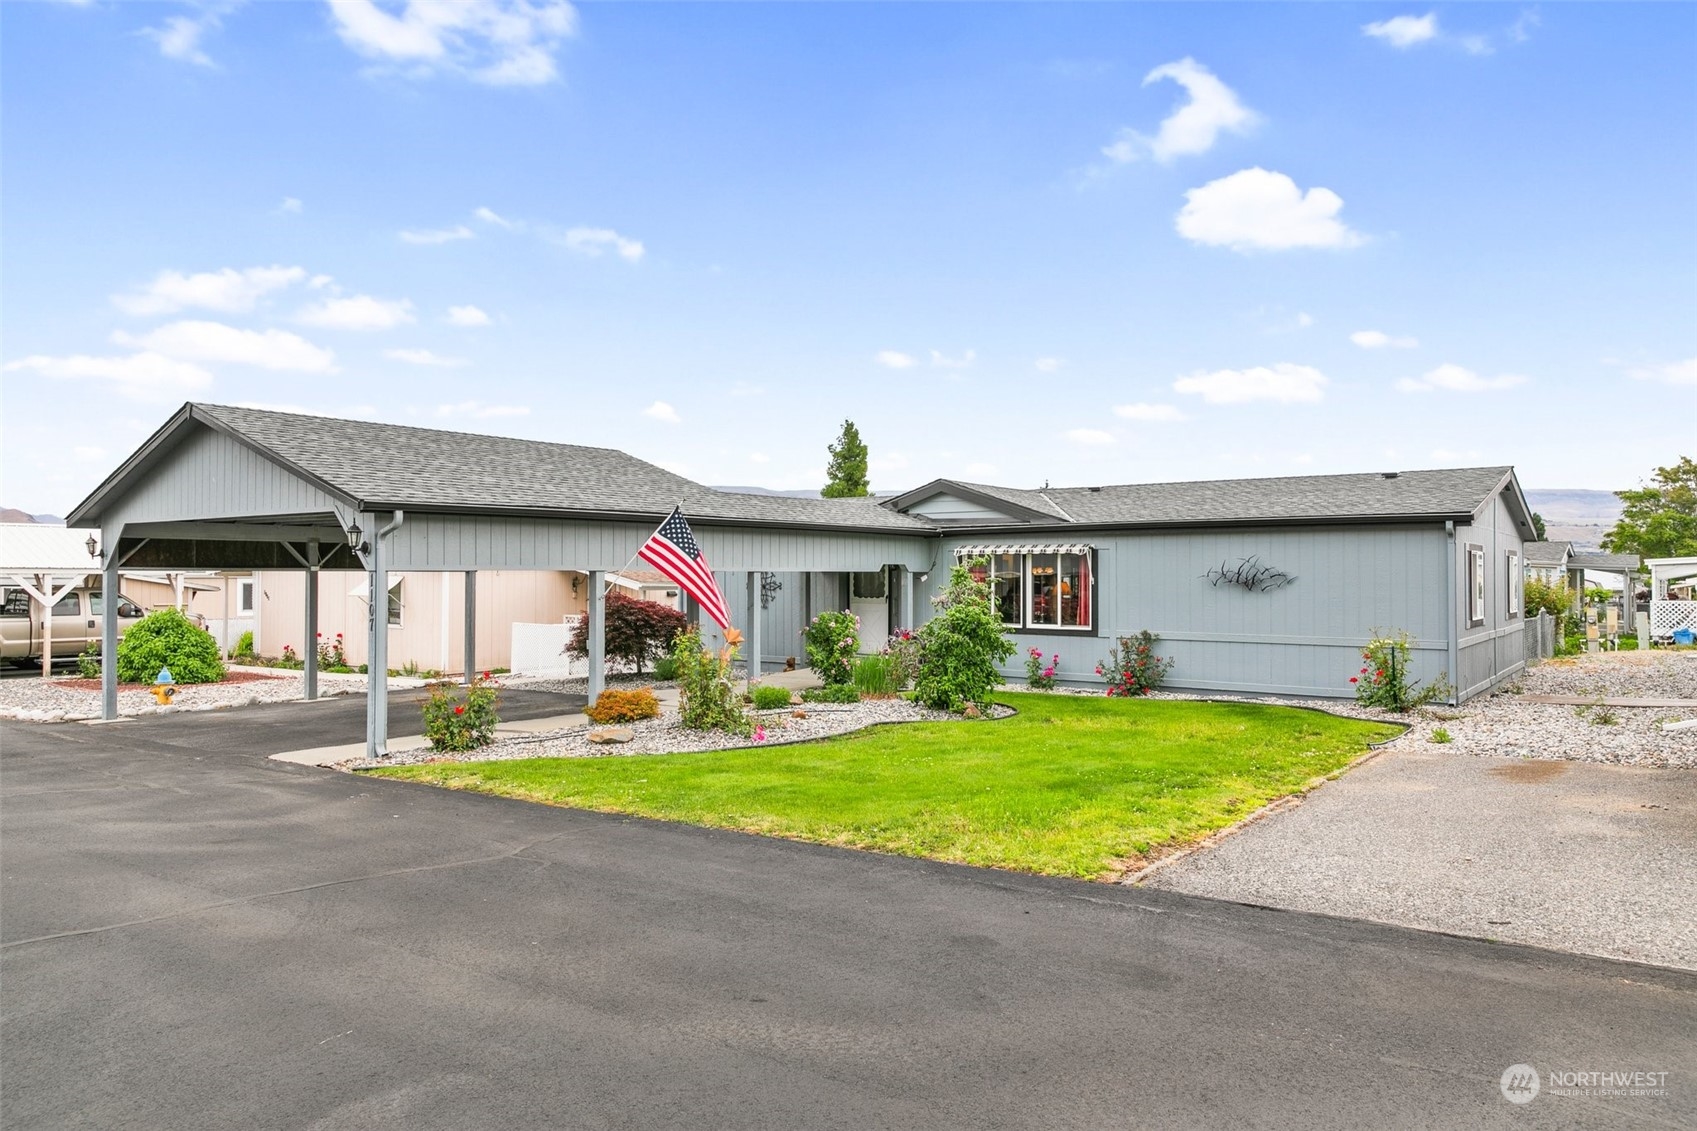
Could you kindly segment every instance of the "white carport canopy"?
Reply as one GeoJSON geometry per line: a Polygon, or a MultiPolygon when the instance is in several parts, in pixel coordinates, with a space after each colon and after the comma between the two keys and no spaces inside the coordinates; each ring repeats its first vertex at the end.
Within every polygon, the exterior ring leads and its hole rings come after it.
{"type": "Polygon", "coordinates": [[[101,567],[98,556],[91,556],[87,546],[89,531],[39,523],[0,523],[0,580],[24,590],[40,608],[42,619],[42,669],[44,677],[50,674],[52,654],[52,614],[48,611],[101,567]]]}

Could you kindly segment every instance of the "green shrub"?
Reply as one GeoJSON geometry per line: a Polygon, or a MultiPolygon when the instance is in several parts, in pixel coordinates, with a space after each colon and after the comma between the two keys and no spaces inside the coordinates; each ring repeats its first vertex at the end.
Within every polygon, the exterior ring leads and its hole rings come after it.
{"type": "Polygon", "coordinates": [[[677,662],[671,655],[667,654],[657,659],[654,664],[653,675],[657,681],[671,681],[676,679],[678,668],[677,662]]]}
{"type": "Polygon", "coordinates": [[[728,676],[736,651],[735,646],[728,646],[716,655],[703,649],[698,631],[686,630],[675,637],[672,656],[676,663],[680,700],[680,721],[685,728],[696,730],[718,730],[746,737],[754,731],[728,676]]]}
{"type": "Polygon", "coordinates": [[[844,703],[859,703],[861,693],[851,684],[841,684],[803,690],[802,697],[805,702],[844,703]]]}
{"type": "Polygon", "coordinates": [[[465,687],[463,697],[453,683],[438,683],[432,686],[430,696],[423,706],[424,734],[434,751],[461,754],[493,743],[498,722],[499,686],[480,677],[465,687]]]}
{"type": "Polygon", "coordinates": [[[919,631],[919,672],[915,684],[915,697],[921,704],[936,709],[959,710],[969,703],[985,703],[991,690],[1002,682],[998,666],[1016,650],[992,603],[989,583],[974,580],[964,563],[952,566],[949,580],[942,594],[932,599],[938,611],[919,631]]]}
{"type": "Polygon", "coordinates": [[[904,683],[900,660],[890,653],[862,657],[856,662],[853,672],[853,685],[860,695],[873,698],[892,698],[900,692],[904,683]]]}
{"type": "Polygon", "coordinates": [[[77,667],[80,676],[87,679],[101,678],[102,668],[100,660],[100,640],[93,640],[88,645],[77,657],[77,667]]]}
{"type": "Polygon", "coordinates": [[[1047,663],[1044,662],[1044,653],[1035,646],[1028,649],[1026,662],[1027,676],[1027,686],[1035,690],[1052,690],[1056,684],[1057,672],[1060,656],[1056,653],[1050,655],[1047,663]]]}
{"type": "MultiPolygon", "coordinates": [[[[281,657],[269,662],[266,666],[292,670],[299,670],[304,668],[304,661],[294,650],[291,645],[285,645],[281,657]]],[[[360,670],[365,671],[363,664],[360,670]]]]}
{"type": "Polygon", "coordinates": [[[1097,666],[1096,672],[1104,677],[1108,684],[1106,694],[1111,697],[1134,697],[1148,694],[1162,683],[1173,665],[1173,660],[1155,655],[1154,648],[1160,638],[1148,630],[1142,630],[1134,636],[1117,638],[1117,648],[1110,649],[1108,662],[1097,666]]]}
{"type": "Polygon", "coordinates": [[[1361,654],[1364,664],[1357,676],[1349,677],[1360,704],[1400,712],[1449,697],[1453,689],[1447,680],[1447,673],[1442,673],[1423,688],[1407,677],[1412,639],[1407,632],[1377,633],[1361,654]]]}
{"type": "Polygon", "coordinates": [[[178,684],[216,683],[224,678],[226,671],[216,640],[175,608],[166,608],[151,613],[130,627],[120,639],[118,647],[118,678],[123,682],[151,684],[162,669],[167,669],[178,684]]]}
{"type": "Polygon", "coordinates": [[[586,708],[585,713],[590,720],[598,724],[627,723],[657,717],[659,710],[658,702],[651,689],[641,688],[629,690],[606,689],[601,692],[593,705],[586,708]]]}
{"type": "Polygon", "coordinates": [[[344,634],[338,631],[333,638],[325,638],[322,632],[318,634],[317,653],[317,663],[320,671],[344,673],[352,671],[345,652],[344,634]]]}
{"type": "Polygon", "coordinates": [[[254,656],[254,636],[252,630],[242,632],[230,653],[230,658],[248,658],[254,656]]]}
{"type": "Polygon", "coordinates": [[[1452,736],[1445,727],[1437,727],[1430,733],[1429,742],[1436,744],[1448,744],[1453,741],[1452,736]]]}
{"type": "Polygon", "coordinates": [[[1547,612],[1559,618],[1568,614],[1573,606],[1572,591],[1564,584],[1549,582],[1535,576],[1526,578],[1523,584],[1523,606],[1526,614],[1534,616],[1540,612],[1547,612]]]}
{"type": "Polygon", "coordinates": [[[784,687],[757,685],[750,690],[754,708],[761,710],[779,709],[789,706],[791,702],[790,691],[784,687]]]}
{"type": "MultiPolygon", "coordinates": [[[[606,598],[604,619],[605,631],[604,651],[607,659],[629,663],[639,675],[647,662],[666,654],[674,639],[686,626],[686,618],[681,611],[656,602],[637,599],[613,591],[606,598]]],[[[576,658],[586,659],[588,655],[588,613],[577,618],[568,652],[576,658]]]]}
{"type": "Polygon", "coordinates": [[[804,645],[810,669],[828,686],[849,685],[852,681],[852,662],[859,645],[858,639],[859,621],[850,611],[838,612],[825,612],[816,616],[804,632],[804,645]]]}
{"type": "Polygon", "coordinates": [[[919,667],[919,637],[910,629],[899,629],[890,636],[888,643],[881,654],[889,656],[895,661],[900,679],[899,687],[905,687],[913,683],[917,678],[919,667]]]}

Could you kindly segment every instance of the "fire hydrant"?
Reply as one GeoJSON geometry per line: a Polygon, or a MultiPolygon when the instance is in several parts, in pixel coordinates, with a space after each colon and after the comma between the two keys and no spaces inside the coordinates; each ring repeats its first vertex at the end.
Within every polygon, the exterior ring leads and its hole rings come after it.
{"type": "Polygon", "coordinates": [[[170,705],[176,691],[174,679],[168,669],[162,668],[158,674],[150,690],[160,705],[170,705]]]}

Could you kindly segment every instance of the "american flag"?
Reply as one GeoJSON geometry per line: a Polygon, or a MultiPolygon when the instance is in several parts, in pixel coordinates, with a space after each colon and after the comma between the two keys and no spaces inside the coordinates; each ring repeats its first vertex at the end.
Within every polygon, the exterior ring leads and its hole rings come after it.
{"type": "Polygon", "coordinates": [[[709,565],[679,507],[670,514],[638,552],[639,556],[690,594],[707,614],[722,628],[730,628],[730,613],[709,565]]]}

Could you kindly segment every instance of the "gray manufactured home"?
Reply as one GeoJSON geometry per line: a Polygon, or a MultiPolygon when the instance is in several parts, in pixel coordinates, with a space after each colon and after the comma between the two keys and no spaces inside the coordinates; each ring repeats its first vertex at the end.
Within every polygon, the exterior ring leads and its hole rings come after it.
{"type": "MultiPolygon", "coordinates": [[[[186,404],[70,514],[69,525],[99,527],[110,587],[118,569],[300,569],[307,579],[303,639],[314,639],[316,578],[322,570],[362,570],[371,575],[368,592],[385,593],[389,571],[463,573],[466,586],[466,671],[472,671],[477,570],[581,570],[591,575],[591,656],[599,651],[601,577],[625,567],[672,506],[682,506],[761,665],[773,669],[802,654],[801,629],[816,612],[847,607],[860,614],[867,643],[923,622],[952,565],[962,562],[992,585],[1005,623],[1021,645],[1007,672],[1018,676],[1026,647],[1058,654],[1064,682],[1100,686],[1094,671],[1118,636],[1149,628],[1174,662],[1168,686],[1225,693],[1349,696],[1361,646],[1376,632],[1403,630],[1414,636],[1414,678],[1449,677],[1462,700],[1486,690],[1523,667],[1520,612],[1523,544],[1531,535],[1530,512],[1511,467],[1025,490],[941,479],[891,499],[802,499],[716,491],[614,450],[222,406],[186,404]]],[[[372,617],[370,655],[382,671],[388,627],[372,617]]],[[[381,751],[385,724],[374,707],[367,742],[381,751]]],[[[116,712],[115,673],[107,665],[107,710],[116,712]]],[[[115,641],[116,621],[104,625],[108,657],[115,641]]]]}

